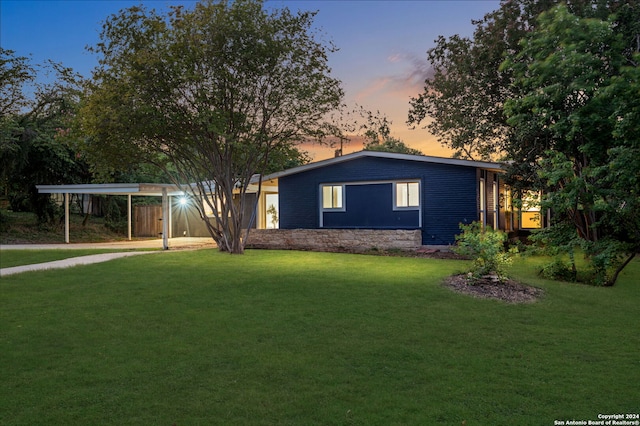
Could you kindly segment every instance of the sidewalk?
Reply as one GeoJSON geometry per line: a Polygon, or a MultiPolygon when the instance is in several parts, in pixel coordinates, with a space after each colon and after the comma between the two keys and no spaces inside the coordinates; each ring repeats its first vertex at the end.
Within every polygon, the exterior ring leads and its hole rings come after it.
{"type": "Polygon", "coordinates": [[[137,255],[157,253],[162,253],[157,251],[139,251],[135,252],[130,252],[110,253],[82,256],[55,261],[48,262],[44,263],[25,265],[0,269],[0,277],[3,277],[24,272],[72,267],[73,266],[82,265],[105,262],[113,259],[137,255]]]}
{"type": "MultiPolygon", "coordinates": [[[[66,244],[62,243],[56,244],[4,244],[0,245],[0,250],[23,250],[62,249],[120,249],[124,250],[133,249],[162,249],[162,239],[150,239],[146,240],[123,241],[100,243],[72,243],[66,244]]],[[[169,239],[169,249],[201,248],[210,247],[216,247],[215,243],[210,237],[180,237],[169,239]]]]}
{"type": "MultiPolygon", "coordinates": [[[[0,245],[0,250],[36,250],[51,249],[55,250],[64,249],[119,249],[123,250],[144,249],[160,249],[160,251],[131,251],[90,255],[74,257],[61,260],[37,264],[24,265],[0,269],[0,277],[31,271],[64,268],[81,265],[104,262],[114,259],[145,254],[162,253],[162,239],[157,240],[145,240],[102,243],[49,244],[0,245]]],[[[175,249],[179,250],[215,247],[215,243],[209,238],[198,238],[182,237],[169,240],[169,249],[175,249]]]]}

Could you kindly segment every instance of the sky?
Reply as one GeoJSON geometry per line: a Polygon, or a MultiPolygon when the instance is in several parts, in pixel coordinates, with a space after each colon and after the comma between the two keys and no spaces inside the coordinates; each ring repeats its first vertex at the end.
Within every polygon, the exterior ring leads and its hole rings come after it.
{"type": "MultiPolygon", "coordinates": [[[[378,111],[392,121],[391,134],[427,155],[450,156],[426,129],[410,129],[406,124],[410,99],[421,94],[429,68],[425,51],[434,46],[434,40],[441,35],[447,37],[454,35],[471,36],[475,28],[471,22],[500,7],[497,0],[268,0],[265,7],[318,11],[314,23],[339,50],[328,57],[333,77],[342,80],[346,103],[353,106],[357,105],[374,112],[378,111]]],[[[111,15],[124,8],[141,4],[160,11],[179,3],[190,9],[196,2],[183,0],[0,0],[0,45],[5,49],[14,50],[18,56],[29,56],[36,65],[50,59],[72,69],[89,78],[98,58],[86,50],[86,46],[97,44],[102,23],[111,15]]],[[[334,155],[333,150],[311,147],[310,152],[315,161],[334,155]]],[[[345,153],[362,150],[361,142],[353,142],[344,148],[345,153]]]]}

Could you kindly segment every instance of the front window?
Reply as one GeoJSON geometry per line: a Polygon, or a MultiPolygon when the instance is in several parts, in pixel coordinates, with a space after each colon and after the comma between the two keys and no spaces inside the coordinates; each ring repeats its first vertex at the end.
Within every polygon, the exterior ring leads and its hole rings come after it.
{"type": "Polygon", "coordinates": [[[395,184],[395,208],[411,208],[420,206],[420,199],[419,195],[420,191],[420,186],[418,182],[399,182],[395,184]]]}
{"type": "Polygon", "coordinates": [[[322,185],[322,205],[323,209],[343,209],[344,204],[343,199],[343,195],[344,193],[342,185],[322,185]]]}
{"type": "Polygon", "coordinates": [[[528,191],[522,194],[521,205],[521,228],[526,229],[538,229],[542,228],[542,218],[540,205],[541,193],[533,191],[528,191]]]}

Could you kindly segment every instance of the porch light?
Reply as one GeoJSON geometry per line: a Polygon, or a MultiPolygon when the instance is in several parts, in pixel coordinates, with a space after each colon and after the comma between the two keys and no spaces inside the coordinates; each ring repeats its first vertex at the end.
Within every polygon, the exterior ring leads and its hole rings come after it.
{"type": "Polygon", "coordinates": [[[186,206],[188,203],[188,199],[185,197],[180,197],[178,201],[180,206],[186,206]]]}

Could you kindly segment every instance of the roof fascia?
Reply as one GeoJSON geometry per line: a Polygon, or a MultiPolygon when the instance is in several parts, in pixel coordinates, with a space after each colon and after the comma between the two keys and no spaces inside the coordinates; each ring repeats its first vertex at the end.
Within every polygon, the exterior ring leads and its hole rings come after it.
{"type": "Polygon", "coordinates": [[[90,194],[121,195],[160,196],[163,194],[163,189],[167,189],[167,195],[176,196],[185,194],[184,192],[174,185],[167,184],[110,183],[112,184],[78,184],[56,185],[35,185],[39,193],[47,193],[51,194],[55,193],[90,194]]]}
{"type": "Polygon", "coordinates": [[[439,157],[418,155],[371,151],[358,151],[358,152],[347,154],[343,156],[336,157],[307,164],[264,176],[262,181],[266,181],[304,172],[323,167],[357,159],[364,157],[370,157],[392,159],[433,163],[487,169],[495,171],[504,171],[505,164],[499,163],[439,157]]]}

